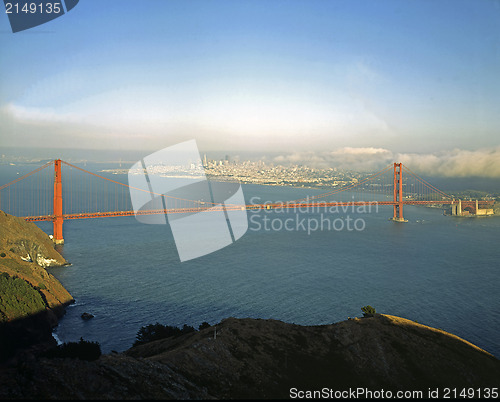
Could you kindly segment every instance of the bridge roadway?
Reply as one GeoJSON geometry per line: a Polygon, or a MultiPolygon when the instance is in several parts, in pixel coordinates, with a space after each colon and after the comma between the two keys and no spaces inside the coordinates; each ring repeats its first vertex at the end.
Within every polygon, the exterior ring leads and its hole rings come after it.
{"type": "MultiPolygon", "coordinates": [[[[363,206],[367,207],[374,206],[391,206],[398,205],[398,202],[390,201],[350,201],[348,202],[320,202],[298,203],[274,203],[242,205],[230,204],[226,205],[206,203],[197,207],[162,209],[134,211],[120,211],[98,212],[63,214],[63,220],[78,219],[103,218],[105,217],[124,216],[147,215],[178,213],[197,213],[205,211],[215,212],[220,211],[262,210],[283,209],[293,209],[339,207],[356,207],[363,206]]],[[[409,200],[403,200],[402,205],[448,205],[458,202],[451,200],[429,201],[409,200]]],[[[41,216],[28,216],[22,218],[27,221],[33,222],[40,221],[54,221],[54,215],[45,215],[41,216]]],[[[466,208],[470,205],[475,207],[475,201],[462,201],[462,208],[466,208]]],[[[479,201],[479,204],[485,204],[490,205],[494,201],[479,201]]]]}

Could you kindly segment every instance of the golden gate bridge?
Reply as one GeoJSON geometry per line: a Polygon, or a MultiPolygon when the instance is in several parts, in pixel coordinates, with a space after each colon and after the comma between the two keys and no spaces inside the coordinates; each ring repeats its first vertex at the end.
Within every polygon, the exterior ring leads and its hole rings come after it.
{"type": "Polygon", "coordinates": [[[405,222],[403,215],[403,205],[445,206],[450,204],[455,215],[461,215],[463,210],[475,214],[479,207],[491,206],[494,201],[476,200],[457,200],[430,184],[401,163],[395,163],[361,180],[351,182],[347,185],[336,187],[324,193],[305,198],[284,202],[266,202],[262,204],[247,204],[243,205],[211,202],[207,200],[193,200],[166,194],[158,194],[148,190],[140,189],[86,170],[67,162],[57,159],[46,163],[38,168],[0,187],[0,210],[31,222],[46,221],[53,221],[53,239],[56,244],[64,243],[63,224],[65,220],[161,214],[189,214],[207,211],[276,209],[281,208],[305,210],[304,208],[365,206],[371,204],[393,206],[392,221],[405,222]],[[130,197],[130,190],[148,192],[152,198],[162,199],[164,208],[141,209],[137,212],[133,209],[130,197]],[[349,200],[332,200],[331,197],[342,198],[342,195],[349,195],[349,200]]]}

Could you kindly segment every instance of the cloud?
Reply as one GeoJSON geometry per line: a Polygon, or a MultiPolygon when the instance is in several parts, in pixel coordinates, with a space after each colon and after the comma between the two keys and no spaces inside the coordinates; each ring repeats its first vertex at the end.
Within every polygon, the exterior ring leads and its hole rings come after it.
{"type": "Polygon", "coordinates": [[[393,154],[392,152],[384,148],[362,147],[344,147],[332,151],[318,152],[298,152],[287,155],[278,156],[274,160],[278,163],[289,163],[304,164],[319,168],[334,167],[351,170],[362,171],[373,171],[384,167],[389,164],[393,154]]]}
{"type": "Polygon", "coordinates": [[[304,164],[316,167],[331,167],[359,171],[377,171],[395,162],[401,162],[419,175],[439,177],[477,177],[500,178],[500,147],[490,149],[468,150],[456,149],[424,154],[412,153],[395,153],[385,148],[365,147],[346,147],[326,152],[298,152],[287,155],[283,155],[273,158],[276,163],[304,164]]]}
{"type": "Polygon", "coordinates": [[[2,111],[20,124],[26,123],[35,124],[53,124],[68,123],[82,125],[91,125],[103,128],[120,130],[130,132],[147,129],[153,131],[166,125],[172,120],[166,110],[173,110],[169,105],[162,105],[146,93],[119,89],[79,99],[64,105],[54,106],[29,106],[15,102],[8,103],[2,107],[2,111]]]}
{"type": "Polygon", "coordinates": [[[470,177],[474,176],[494,178],[500,178],[500,147],[476,150],[472,151],[459,149],[455,149],[450,151],[443,151],[433,154],[397,154],[396,158],[417,173],[433,176],[454,177],[470,177]]]}
{"type": "Polygon", "coordinates": [[[364,147],[355,148],[351,147],[345,147],[331,153],[337,154],[341,154],[346,155],[346,154],[357,155],[368,155],[385,154],[390,151],[386,149],[382,148],[364,147]]]}
{"type": "Polygon", "coordinates": [[[26,107],[10,103],[2,107],[2,111],[7,114],[12,116],[14,119],[26,122],[52,123],[73,122],[79,122],[81,119],[75,113],[60,113],[51,108],[26,107]]]}
{"type": "MultiPolygon", "coordinates": [[[[338,144],[347,137],[361,137],[380,138],[391,133],[387,120],[368,107],[366,102],[340,88],[333,91],[306,85],[289,85],[282,82],[272,83],[249,79],[235,79],[229,82],[220,79],[184,86],[168,82],[157,86],[136,84],[111,86],[100,83],[94,91],[86,90],[85,86],[92,86],[88,76],[68,73],[59,81],[54,78],[43,80],[30,87],[23,96],[4,106],[1,111],[16,124],[92,126],[98,129],[119,131],[132,135],[146,132],[159,139],[173,133],[190,133],[199,140],[203,139],[222,147],[230,141],[239,143],[241,148],[258,150],[264,148],[284,148],[288,151],[298,147],[314,146],[316,150],[334,139],[338,144]]],[[[370,77],[370,71],[361,66],[360,74],[370,77]]]]}

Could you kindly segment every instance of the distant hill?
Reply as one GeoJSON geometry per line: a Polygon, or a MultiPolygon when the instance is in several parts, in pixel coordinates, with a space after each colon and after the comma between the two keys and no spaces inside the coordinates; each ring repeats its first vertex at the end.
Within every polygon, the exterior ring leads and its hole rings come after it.
{"type": "Polygon", "coordinates": [[[289,398],[292,387],[298,391],[326,389],[336,391],[362,387],[372,390],[421,390],[426,394],[429,388],[498,387],[500,376],[500,361],[483,350],[449,333],[394,316],[377,314],[372,317],[353,319],[330,325],[314,326],[303,326],[271,320],[229,318],[214,326],[173,338],[159,340],[134,347],[123,353],[111,353],[91,362],[68,359],[40,359],[30,367],[27,374],[5,376],[0,383],[0,398],[31,398],[35,397],[59,399],[178,399],[289,398]]]}

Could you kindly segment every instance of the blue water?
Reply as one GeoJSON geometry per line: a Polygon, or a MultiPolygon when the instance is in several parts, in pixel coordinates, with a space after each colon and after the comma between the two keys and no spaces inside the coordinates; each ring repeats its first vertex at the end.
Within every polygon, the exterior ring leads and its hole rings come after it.
{"type": "MultiPolygon", "coordinates": [[[[379,312],[401,316],[453,333],[500,357],[500,249],[498,245],[500,218],[460,218],[445,216],[440,208],[404,207],[404,216],[410,221],[404,224],[387,221],[393,212],[389,206],[369,214],[350,211],[326,214],[323,218],[345,223],[348,217],[357,221],[359,230],[318,230],[307,233],[307,219],[322,219],[319,212],[249,212],[249,229],[242,238],[226,248],[197,259],[180,263],[169,226],[141,224],[132,217],[122,217],[68,221],[64,223],[65,244],[61,251],[72,266],[50,269],[76,299],[76,304],[68,308],[56,331],[61,342],[75,341],[81,338],[100,342],[104,352],[125,350],[131,346],[140,327],[155,322],[179,326],[186,323],[197,327],[203,321],[215,323],[226,317],[272,318],[307,325],[332,323],[361,315],[360,307],[370,304],[379,312]],[[256,230],[265,217],[277,227],[288,218],[291,230],[256,230]],[[84,312],[94,313],[95,319],[84,321],[79,316],[84,312]],[[306,228],[295,227],[297,216],[305,222],[306,228]]],[[[290,200],[315,194],[318,190],[246,185],[244,191],[247,199],[257,195],[263,200],[290,200]]],[[[51,224],[43,222],[38,225],[51,234],[51,224]]]]}
{"type": "MultiPolygon", "coordinates": [[[[497,245],[500,222],[498,218],[461,219],[444,216],[438,208],[406,207],[405,215],[409,223],[399,224],[387,220],[392,212],[390,207],[380,207],[378,213],[364,214],[348,213],[352,218],[365,220],[364,230],[320,230],[309,233],[300,226],[289,225],[293,230],[265,231],[262,219],[295,219],[296,213],[261,212],[250,224],[246,235],[230,246],[195,260],[180,263],[168,226],[144,225],[131,218],[112,218],[66,222],[63,254],[73,265],[51,270],[77,300],[60,323],[56,333],[63,342],[81,338],[99,341],[104,351],[121,351],[131,346],[140,327],[155,322],[173,325],[198,325],[204,321],[215,323],[229,316],[239,317],[272,318],[300,324],[326,324],[361,315],[360,307],[370,303],[379,312],[401,316],[454,333],[500,357],[500,297],[498,292],[500,251],[497,245]],[[79,316],[86,311],[95,315],[94,320],[84,321],[79,316]]],[[[244,188],[246,194],[275,197],[300,194],[307,191],[249,185],[244,188]]],[[[309,219],[320,218],[319,213],[301,213],[299,217],[309,219]]],[[[348,214],[333,215],[345,221],[348,214]]],[[[274,221],[275,229],[281,225],[274,221]]]]}

